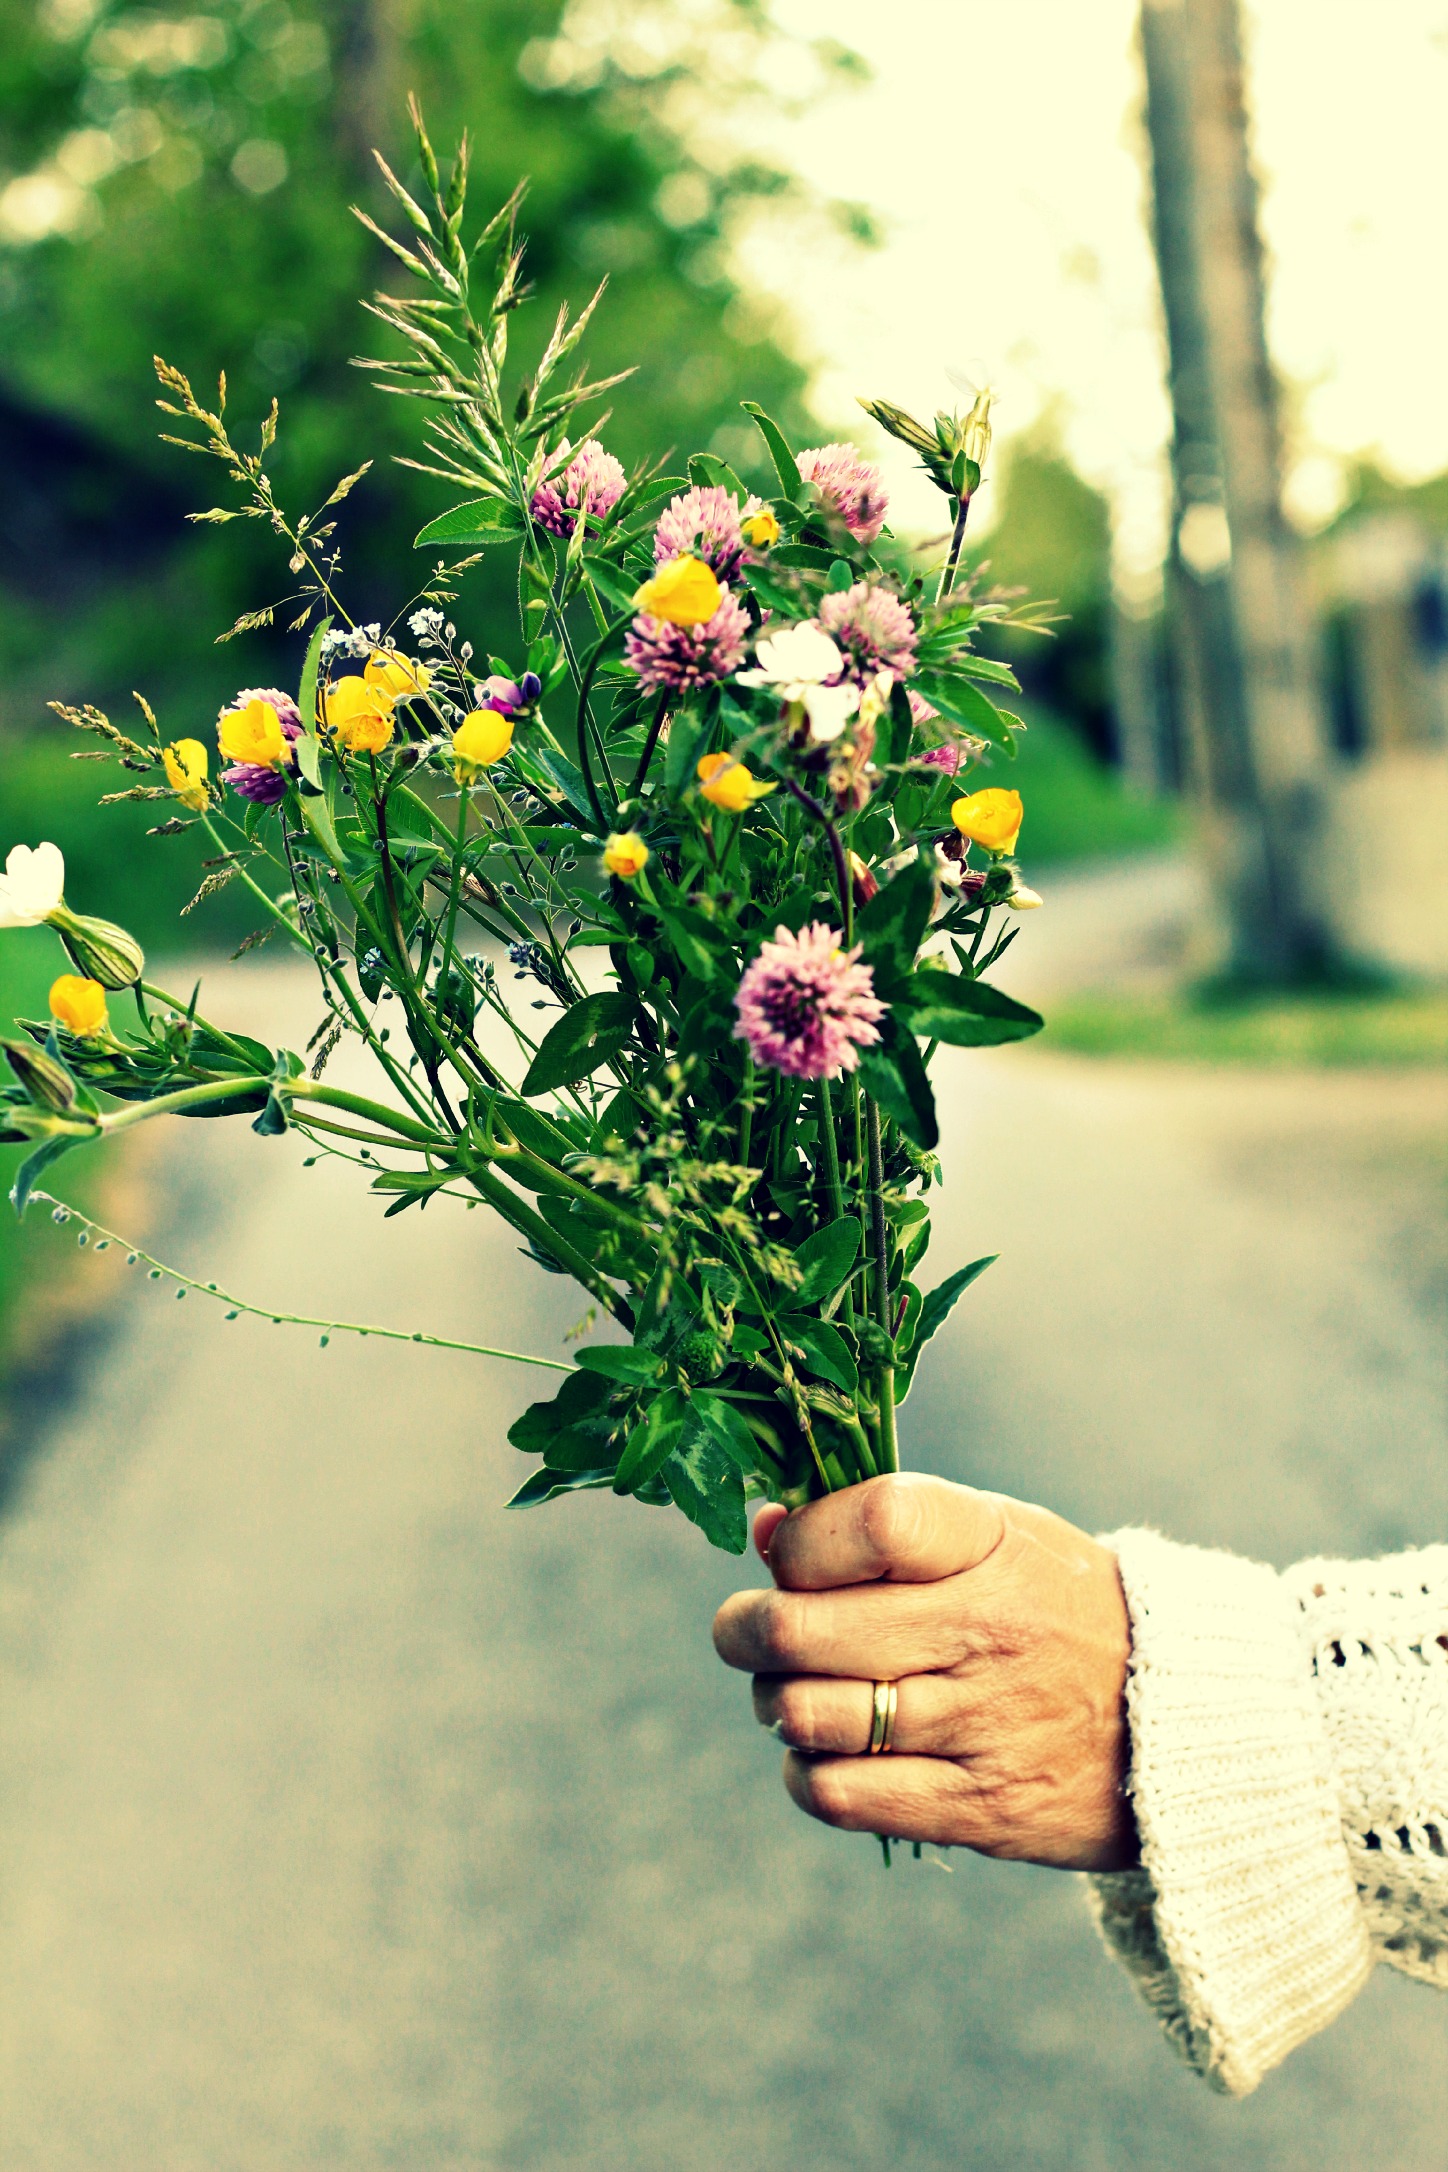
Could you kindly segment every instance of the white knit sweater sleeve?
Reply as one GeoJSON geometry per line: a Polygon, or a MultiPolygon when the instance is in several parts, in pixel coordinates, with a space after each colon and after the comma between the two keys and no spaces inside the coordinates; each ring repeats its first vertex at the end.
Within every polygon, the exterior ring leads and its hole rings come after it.
{"type": "Polygon", "coordinates": [[[1143,1530],[1114,1536],[1132,1624],[1133,1649],[1127,1696],[1132,1738],[1131,1792],[1141,1839],[1142,1868],[1088,1880],[1101,1930],[1188,2061],[1227,2094],[1244,2095],[1299,2043],[1337,2016],[1381,1959],[1423,1980],[1448,1985],[1448,1546],[1374,1563],[1307,1562],[1283,1574],[1229,1555],[1175,1544],[1143,1530]]]}

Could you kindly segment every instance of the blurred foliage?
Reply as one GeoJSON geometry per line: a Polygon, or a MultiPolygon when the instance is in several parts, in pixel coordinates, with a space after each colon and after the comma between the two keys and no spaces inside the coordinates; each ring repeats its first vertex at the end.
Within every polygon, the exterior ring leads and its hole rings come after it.
{"type": "Polygon", "coordinates": [[[1056,421],[1049,410],[1033,429],[1004,444],[995,483],[998,509],[994,523],[974,554],[976,563],[986,562],[991,580],[1053,602],[1059,618],[1051,638],[1005,632],[998,644],[1031,694],[1069,722],[1100,761],[1112,760],[1115,752],[1108,669],[1111,538],[1107,498],[1081,477],[1063,450],[1056,421]]]}
{"type": "Polygon", "coordinates": [[[1163,849],[1181,840],[1185,828],[1182,810],[1172,801],[1144,799],[1086,745],[1075,721],[1028,699],[1022,706],[1027,726],[1013,761],[991,756],[989,782],[1019,789],[1027,812],[1021,835],[1021,856],[1030,871],[1051,863],[1163,849]]]}
{"type": "Polygon", "coordinates": [[[1336,1066],[1353,1065],[1448,1065],[1448,995],[1439,990],[1344,990],[1281,997],[1240,995],[1230,1000],[1211,996],[1083,995],[1053,1007],[1047,1037],[1052,1047],[1089,1055],[1221,1064],[1336,1066]]]}
{"type": "MultiPolygon", "coordinates": [[[[518,330],[524,361],[542,341],[562,296],[581,301],[604,274],[612,285],[588,342],[595,374],[640,365],[616,395],[607,440],[624,460],[675,443],[755,465],[755,436],[736,406],[745,392],[798,426],[803,372],[765,335],[726,272],[730,228],[753,205],[797,197],[790,177],[731,150],[730,114],[785,72],[810,96],[855,71],[849,54],[784,38],[759,0],[618,8],[540,0],[216,0],[194,14],[93,0],[29,0],[0,12],[0,447],[12,483],[0,522],[0,730],[10,745],[0,790],[5,838],[56,834],[69,854],[79,900],[94,863],[125,853],[136,872],[131,911],[150,940],[196,886],[174,841],[131,855],[136,809],[88,810],[100,771],[66,768],[63,726],[43,719],[46,698],[89,699],[114,710],[143,688],[169,730],[202,734],[235,686],[295,678],[294,644],[266,634],[216,648],[215,635],[286,586],[271,537],[248,523],[189,531],[183,515],[210,502],[213,478],[157,442],[151,355],[159,350],[203,387],[225,369],[232,416],[259,418],[274,394],[283,400],[277,479],[291,503],[314,502],[369,454],[378,462],[345,509],[346,591],[358,617],[390,617],[423,571],[412,536],[447,500],[446,487],[393,464],[386,455],[415,448],[418,421],[408,403],[385,403],[349,360],[369,343],[357,301],[391,265],[350,212],[354,202],[385,218],[389,202],[369,154],[375,144],[410,178],[406,91],[419,92],[439,146],[471,129],[474,201],[502,200],[522,173],[532,177],[524,218],[538,299],[518,330]],[[45,754],[15,740],[39,727],[45,754]]],[[[798,215],[862,223],[855,212],[797,200],[798,215]]],[[[480,590],[466,604],[488,638],[480,590]]],[[[206,925],[226,931],[225,899],[206,925]]]]}

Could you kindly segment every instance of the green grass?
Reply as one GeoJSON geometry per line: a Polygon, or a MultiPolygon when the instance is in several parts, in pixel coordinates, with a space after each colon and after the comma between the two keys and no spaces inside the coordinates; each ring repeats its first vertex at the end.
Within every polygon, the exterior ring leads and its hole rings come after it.
{"type": "Polygon", "coordinates": [[[1186,993],[1167,998],[1085,994],[1051,1006],[1044,1042],[1050,1047],[1090,1056],[1213,1064],[1331,1066],[1448,1064],[1448,990],[1327,991],[1290,996],[1195,997],[1186,993]]]}
{"type": "Polygon", "coordinates": [[[1051,863],[1164,849],[1179,841],[1185,832],[1181,812],[1173,803],[1143,799],[1126,786],[1117,773],[1100,763],[1071,728],[1049,712],[1032,706],[1026,709],[1027,732],[1020,738],[1014,762],[997,756],[989,772],[989,783],[1019,790],[1026,807],[1019,852],[1028,881],[1031,870],[1051,863]]]}

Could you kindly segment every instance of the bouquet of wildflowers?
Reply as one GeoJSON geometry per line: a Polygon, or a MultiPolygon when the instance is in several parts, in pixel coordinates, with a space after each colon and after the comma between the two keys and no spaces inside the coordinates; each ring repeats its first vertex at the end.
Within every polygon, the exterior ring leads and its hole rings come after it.
{"type": "Polygon", "coordinates": [[[925,572],[887,534],[880,472],[844,443],[799,452],[753,407],[778,487],[760,497],[713,455],[629,475],[600,438],[600,384],[568,371],[598,297],[570,324],[564,311],[531,375],[508,369],[509,319],[525,297],[513,201],[465,241],[466,143],[444,178],[416,113],[423,202],[382,166],[408,233],[385,241],[407,286],[370,304],[390,351],[361,365],[429,410],[427,464],[461,499],[418,537],[433,570],[390,627],[353,624],[344,607],[332,509],[359,478],[348,476],[316,515],[291,517],[268,475],[276,408],[247,452],[177,369],[157,364],[176,440],[220,463],[237,496],[200,520],[261,519],[276,533],[297,582],[298,683],[240,690],[208,739],[165,732],[147,706],[130,732],[90,707],[60,712],[143,780],[112,796],[171,802],[160,835],[196,828],[209,846],[206,883],[244,884],[263,923],[312,961],[324,1016],[305,1054],[234,1034],[152,983],[127,931],[70,909],[57,847],[14,848],[0,884],[0,924],[54,926],[74,968],[54,982],[50,1020],[17,1022],[2,1136],[31,1143],[12,1196],[22,1212],[42,1172],[64,1153],[152,1117],[246,1115],[265,1138],[291,1132],[363,1166],[389,1215],[460,1194],[501,1214],[540,1266],[582,1285],[588,1335],[551,1398],[531,1404],[510,1437],[533,1462],[515,1506],[595,1487],[682,1509],[716,1546],[742,1550],[749,1497],[792,1503],[898,1467],[896,1415],[929,1340],[987,1259],[923,1285],[938,1132],[928,1067],[939,1044],[981,1046],[1031,1035],[1042,1020],[983,978],[1036,898],[1016,869],[1019,795],[973,777],[1022,727],[998,701],[1016,682],[974,645],[983,624],[1027,616],[962,573],[962,536],[989,445],[988,399],[926,425],[883,403],[868,412],[918,454],[951,506],[950,540],[925,572]],[[461,632],[460,576],[481,563],[517,592],[518,629],[508,655],[480,658],[461,632]],[[328,1057],[349,1036],[376,1059],[373,1094],[328,1083],[328,1057]]]}

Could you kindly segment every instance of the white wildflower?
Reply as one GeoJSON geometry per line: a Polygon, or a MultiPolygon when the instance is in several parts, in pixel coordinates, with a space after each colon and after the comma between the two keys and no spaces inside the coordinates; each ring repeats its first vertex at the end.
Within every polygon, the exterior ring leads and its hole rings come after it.
{"type": "Polygon", "coordinates": [[[12,848],[7,857],[4,876],[0,878],[0,929],[41,925],[62,902],[65,874],[63,854],[53,842],[44,842],[33,849],[20,844],[12,848]]]}

